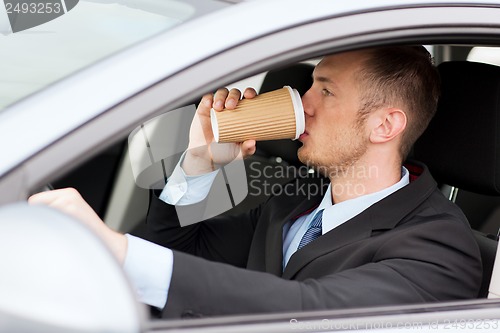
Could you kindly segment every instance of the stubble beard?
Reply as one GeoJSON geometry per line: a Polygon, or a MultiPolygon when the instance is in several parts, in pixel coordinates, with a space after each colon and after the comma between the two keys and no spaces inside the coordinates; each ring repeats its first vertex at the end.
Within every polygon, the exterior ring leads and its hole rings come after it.
{"type": "Polygon", "coordinates": [[[368,143],[361,133],[363,133],[361,124],[356,124],[355,128],[345,132],[330,137],[321,147],[315,147],[314,151],[311,148],[307,149],[303,145],[298,151],[298,157],[301,162],[317,171],[317,172],[331,180],[351,174],[356,173],[355,167],[357,163],[363,156],[366,152],[368,148],[368,143]]]}

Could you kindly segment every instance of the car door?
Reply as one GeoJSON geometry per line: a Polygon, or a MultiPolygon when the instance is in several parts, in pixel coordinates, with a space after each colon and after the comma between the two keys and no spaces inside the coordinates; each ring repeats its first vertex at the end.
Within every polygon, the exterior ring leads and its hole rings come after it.
{"type": "MultiPolygon", "coordinates": [[[[331,53],[371,46],[400,43],[445,44],[500,44],[500,4],[492,1],[468,5],[464,2],[435,2],[429,1],[402,3],[387,1],[334,5],[320,1],[312,1],[306,6],[300,1],[276,1],[268,3],[253,2],[191,21],[180,28],[152,39],[146,44],[117,55],[77,75],[70,89],[58,90],[68,82],[62,82],[12,108],[21,108],[27,117],[41,107],[57,114],[70,107],[75,108],[72,102],[75,98],[84,102],[75,109],[90,110],[89,117],[57,128],[57,136],[47,138],[33,147],[22,146],[4,162],[0,182],[0,198],[3,203],[25,200],[29,193],[93,156],[128,136],[138,125],[154,117],[191,103],[203,94],[230,83],[267,70],[331,53]],[[133,67],[136,82],[113,88],[108,96],[99,96],[98,91],[102,85],[111,86],[124,77],[115,75],[133,67]],[[214,36],[221,31],[227,31],[223,38],[200,40],[200,36],[214,36]],[[81,96],[91,93],[99,97],[88,102],[81,96]],[[56,91],[63,96],[57,101],[50,98],[56,91]],[[255,27],[257,21],[269,22],[255,27]],[[288,11],[280,11],[285,5],[288,11]]],[[[377,330],[382,331],[406,330],[410,327],[420,327],[424,330],[498,330],[500,302],[492,300],[473,300],[443,304],[269,315],[205,319],[194,321],[153,321],[146,324],[147,330],[159,332],[170,331],[198,332],[202,330],[258,332],[377,330]]],[[[0,133],[8,133],[8,128],[20,128],[22,118],[7,117],[8,112],[0,115],[0,133]]],[[[0,134],[5,148],[10,137],[0,134]]],[[[124,200],[121,205],[124,210],[130,202],[124,200]]],[[[44,131],[55,130],[50,123],[44,131]]],[[[31,136],[36,141],[36,133],[31,136]]]]}

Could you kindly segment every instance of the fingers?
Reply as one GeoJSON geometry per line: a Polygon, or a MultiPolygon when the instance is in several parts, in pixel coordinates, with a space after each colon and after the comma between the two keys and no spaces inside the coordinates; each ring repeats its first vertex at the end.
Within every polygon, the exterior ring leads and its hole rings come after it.
{"type": "Polygon", "coordinates": [[[27,200],[31,204],[43,204],[51,206],[56,205],[61,199],[65,199],[69,201],[79,200],[79,199],[83,200],[80,194],[75,189],[71,188],[67,188],[65,189],[61,189],[42,192],[33,195],[27,200]]]}
{"type": "Polygon", "coordinates": [[[254,140],[246,140],[248,141],[244,141],[241,145],[241,150],[243,157],[244,158],[245,158],[254,154],[256,150],[256,141],[254,140]]]}
{"type": "MultiPolygon", "coordinates": [[[[242,96],[241,91],[235,88],[229,90],[226,88],[218,89],[214,95],[208,94],[203,96],[198,111],[203,114],[207,113],[207,115],[212,107],[215,111],[220,111],[225,108],[230,109],[234,109],[237,105],[242,96]]],[[[250,99],[256,97],[257,93],[254,88],[247,88],[243,94],[244,98],[250,99]]]]}
{"type": "Polygon", "coordinates": [[[72,188],[65,188],[67,189],[62,189],[38,193],[30,197],[27,201],[31,204],[43,204],[57,209],[82,221],[89,225],[102,225],[102,222],[98,216],[82,197],[78,192],[78,191],[72,188]]]}
{"type": "Polygon", "coordinates": [[[257,96],[257,93],[255,89],[250,87],[248,88],[246,88],[243,95],[245,99],[246,98],[249,99],[253,98],[257,96]]]}
{"type": "Polygon", "coordinates": [[[224,88],[220,89],[218,89],[214,96],[213,107],[216,111],[219,111],[223,109],[225,105],[226,101],[227,96],[228,98],[229,93],[228,89],[224,88]]]}
{"type": "Polygon", "coordinates": [[[213,102],[213,98],[214,98],[213,94],[207,94],[203,96],[199,104],[197,111],[197,113],[203,116],[208,116],[210,115],[210,111],[212,107],[213,102]]]}
{"type": "Polygon", "coordinates": [[[100,237],[113,253],[120,263],[124,262],[127,251],[128,244],[126,236],[114,231],[105,225],[99,217],[89,205],[85,201],[78,191],[72,188],[62,189],[38,193],[30,197],[27,201],[31,204],[44,204],[57,209],[80,220],[100,237]]]}
{"type": "Polygon", "coordinates": [[[230,90],[223,88],[216,91],[214,96],[214,100],[213,107],[216,111],[220,111],[224,108],[230,109],[234,109],[241,97],[241,92],[237,89],[234,88],[230,90]]]}

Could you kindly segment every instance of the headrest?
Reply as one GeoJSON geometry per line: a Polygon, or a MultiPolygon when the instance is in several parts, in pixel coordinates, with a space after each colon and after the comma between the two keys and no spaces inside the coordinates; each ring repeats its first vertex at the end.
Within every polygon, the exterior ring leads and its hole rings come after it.
{"type": "Polygon", "coordinates": [[[288,85],[298,90],[298,91],[302,97],[312,85],[312,74],[315,67],[312,64],[300,63],[299,64],[295,64],[282,68],[270,70],[266,75],[261,86],[260,93],[264,93],[270,91],[281,88],[286,85],[288,85]]]}
{"type": "Polygon", "coordinates": [[[442,83],[442,91],[437,113],[422,136],[416,143],[414,149],[414,157],[426,164],[437,181],[469,191],[482,194],[495,195],[500,194],[500,67],[479,63],[458,61],[442,63],[438,66],[442,83]]]}
{"type": "MultiPolygon", "coordinates": [[[[302,97],[312,85],[312,73],[314,69],[313,65],[301,63],[303,64],[296,64],[286,67],[269,71],[266,75],[259,93],[263,93],[281,88],[286,85],[288,85],[297,90],[302,97]]],[[[261,141],[257,143],[257,148],[259,152],[269,156],[279,156],[292,165],[299,165],[301,164],[297,156],[297,151],[301,144],[299,141],[285,140],[275,140],[273,141],[261,141]]]]}

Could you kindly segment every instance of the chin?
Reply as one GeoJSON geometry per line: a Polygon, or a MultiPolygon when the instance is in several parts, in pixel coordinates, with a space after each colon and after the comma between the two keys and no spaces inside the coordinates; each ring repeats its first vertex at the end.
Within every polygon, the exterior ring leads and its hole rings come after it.
{"type": "Polygon", "coordinates": [[[297,155],[300,162],[307,165],[308,163],[308,157],[306,153],[304,151],[304,146],[303,146],[299,148],[297,152],[297,155]]]}
{"type": "Polygon", "coordinates": [[[300,147],[298,151],[298,158],[300,162],[309,167],[313,167],[317,166],[318,162],[317,164],[318,161],[315,160],[311,154],[306,151],[305,151],[304,147],[300,147]]]}

